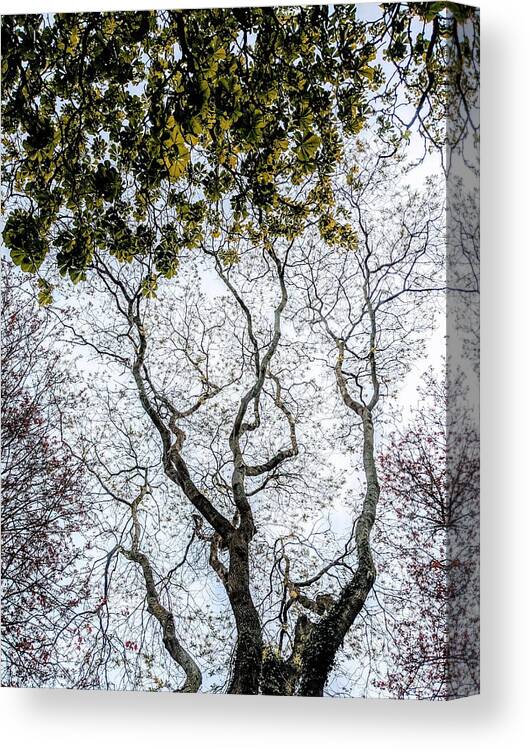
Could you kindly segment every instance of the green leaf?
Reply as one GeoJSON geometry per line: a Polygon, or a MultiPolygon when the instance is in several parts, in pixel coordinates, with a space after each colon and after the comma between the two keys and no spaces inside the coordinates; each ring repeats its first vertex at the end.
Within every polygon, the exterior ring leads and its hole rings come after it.
{"type": "Polygon", "coordinates": [[[52,296],[53,286],[49,282],[42,278],[38,279],[39,294],[38,292],[38,303],[42,306],[50,306],[53,302],[53,294],[52,296]]]}
{"type": "Polygon", "coordinates": [[[156,298],[157,294],[158,284],[158,278],[156,274],[150,274],[141,282],[141,292],[143,296],[147,298],[152,299],[156,298]]]}
{"type": "Polygon", "coordinates": [[[300,161],[304,162],[312,160],[320,146],[321,140],[319,136],[313,133],[308,133],[300,140],[298,140],[298,144],[295,153],[300,161]]]}
{"type": "Polygon", "coordinates": [[[369,81],[373,81],[375,73],[375,69],[367,65],[366,65],[361,68],[360,69],[360,74],[367,78],[369,81]]]}

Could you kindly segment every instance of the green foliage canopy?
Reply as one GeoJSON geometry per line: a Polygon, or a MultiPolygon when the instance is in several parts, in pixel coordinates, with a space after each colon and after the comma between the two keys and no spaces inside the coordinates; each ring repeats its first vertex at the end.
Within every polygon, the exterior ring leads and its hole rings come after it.
{"type": "MultiPolygon", "coordinates": [[[[355,6],[325,6],[9,16],[2,18],[3,77],[4,179],[11,207],[3,236],[14,262],[27,271],[36,273],[51,249],[61,273],[79,282],[98,252],[109,253],[124,262],[139,256],[151,258],[153,273],[170,277],[176,272],[181,249],[199,247],[205,236],[222,237],[227,262],[237,261],[236,242],[246,240],[265,248],[279,238],[292,239],[313,221],[327,243],[355,245],[355,232],[334,213],[331,179],[343,155],[343,139],[360,133],[370,114],[369,101],[385,82],[384,66],[378,52],[382,37],[392,30],[393,47],[388,53],[398,61],[408,55],[411,68],[416,70],[424,50],[416,50],[405,31],[414,16],[423,13],[423,26],[440,11],[436,8],[399,6],[377,24],[358,19],[355,6]]],[[[379,118],[380,129],[393,139],[390,119],[379,118]]],[[[154,276],[146,292],[154,295],[154,276]]]]}

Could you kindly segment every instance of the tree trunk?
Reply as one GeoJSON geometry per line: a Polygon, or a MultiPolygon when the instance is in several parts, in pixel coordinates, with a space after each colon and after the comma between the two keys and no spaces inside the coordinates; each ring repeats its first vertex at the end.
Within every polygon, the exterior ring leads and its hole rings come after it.
{"type": "Polygon", "coordinates": [[[233,672],[228,692],[238,694],[257,694],[259,690],[263,647],[260,619],[252,599],[250,590],[249,563],[249,544],[239,528],[232,536],[230,540],[230,562],[227,580],[227,590],[230,602],[235,619],[237,631],[237,639],[233,672]]]}

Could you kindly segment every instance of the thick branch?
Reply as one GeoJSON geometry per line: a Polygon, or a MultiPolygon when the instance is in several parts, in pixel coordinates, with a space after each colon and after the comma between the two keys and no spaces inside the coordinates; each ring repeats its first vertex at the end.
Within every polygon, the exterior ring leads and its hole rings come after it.
{"type": "Polygon", "coordinates": [[[202,681],[201,671],[191,655],[182,645],[177,637],[175,627],[173,614],[166,608],[161,603],[154,579],[152,567],[148,558],[139,548],[140,527],[138,516],[138,506],[147,491],[147,487],[145,486],[131,505],[131,510],[133,521],[133,535],[132,546],[130,550],[121,549],[122,554],[128,559],[136,563],[141,567],[146,588],[148,610],[158,621],[163,629],[163,639],[164,645],[171,657],[185,672],[186,678],[184,683],[178,691],[190,693],[199,691],[202,681]]]}

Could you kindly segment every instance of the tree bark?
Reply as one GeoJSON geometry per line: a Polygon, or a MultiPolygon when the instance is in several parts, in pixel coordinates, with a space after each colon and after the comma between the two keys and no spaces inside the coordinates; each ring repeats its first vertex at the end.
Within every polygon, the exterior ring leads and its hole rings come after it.
{"type": "Polygon", "coordinates": [[[231,537],[229,546],[230,556],[230,561],[226,585],[227,592],[235,619],[237,631],[237,639],[233,672],[228,692],[238,694],[255,694],[259,692],[263,646],[261,626],[260,619],[252,599],[250,588],[249,561],[249,543],[239,528],[231,537]]]}

